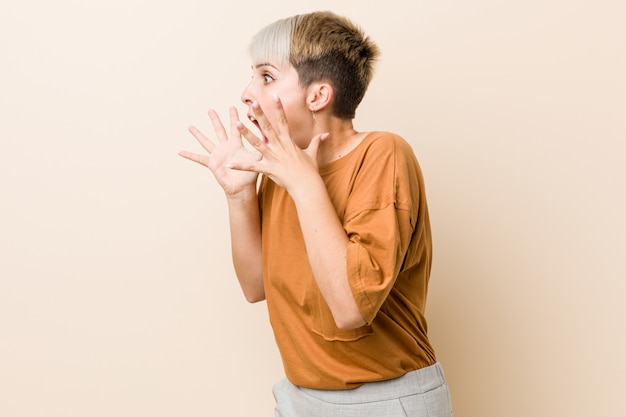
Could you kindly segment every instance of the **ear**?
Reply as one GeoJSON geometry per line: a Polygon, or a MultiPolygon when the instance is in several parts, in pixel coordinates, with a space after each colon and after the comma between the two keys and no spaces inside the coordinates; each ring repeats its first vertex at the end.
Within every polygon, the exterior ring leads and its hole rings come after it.
{"type": "Polygon", "coordinates": [[[331,84],[327,82],[317,82],[310,85],[307,90],[307,97],[306,99],[309,110],[313,111],[318,112],[322,110],[327,107],[329,108],[333,98],[334,94],[334,90],[331,84]]]}

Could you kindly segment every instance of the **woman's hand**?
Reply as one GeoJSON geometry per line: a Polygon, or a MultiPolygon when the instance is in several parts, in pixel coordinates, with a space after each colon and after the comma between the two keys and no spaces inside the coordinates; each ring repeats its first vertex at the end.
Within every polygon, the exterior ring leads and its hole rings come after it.
{"type": "Polygon", "coordinates": [[[212,142],[194,126],[189,127],[190,132],[208,153],[206,156],[185,151],[180,152],[179,155],[185,158],[198,163],[210,169],[221,186],[229,197],[235,196],[251,187],[255,189],[258,172],[244,171],[231,169],[231,164],[236,163],[253,164],[261,159],[261,154],[256,151],[249,151],[243,147],[239,125],[241,125],[236,108],[230,107],[230,139],[219,117],[214,110],[210,110],[208,114],[218,139],[217,143],[212,142]]]}
{"type": "Polygon", "coordinates": [[[240,121],[235,124],[239,131],[262,157],[254,161],[239,160],[228,165],[232,168],[238,170],[249,171],[266,175],[279,185],[284,188],[291,194],[300,186],[304,186],[308,180],[319,180],[317,160],[317,154],[321,142],[328,137],[328,133],[318,134],[314,136],[306,149],[299,148],[293,141],[289,133],[288,123],[280,100],[277,96],[274,99],[276,118],[274,125],[269,121],[264,112],[256,102],[251,106],[262,133],[267,140],[261,139],[248,130],[240,121]]]}

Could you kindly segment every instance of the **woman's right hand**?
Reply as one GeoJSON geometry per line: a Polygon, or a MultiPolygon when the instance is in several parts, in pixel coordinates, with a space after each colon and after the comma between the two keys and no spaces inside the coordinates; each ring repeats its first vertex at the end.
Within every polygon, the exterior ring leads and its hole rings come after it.
{"type": "Polygon", "coordinates": [[[243,191],[249,191],[251,186],[255,190],[258,173],[253,172],[237,170],[228,167],[232,162],[239,162],[255,163],[261,159],[261,154],[256,151],[250,151],[243,147],[240,130],[236,127],[239,120],[238,113],[235,107],[230,107],[230,139],[219,117],[213,109],[208,112],[209,116],[218,139],[217,143],[212,142],[194,126],[189,126],[189,131],[209,154],[204,155],[192,153],[187,151],[181,151],[178,155],[200,164],[210,169],[228,197],[235,197],[243,191]]]}

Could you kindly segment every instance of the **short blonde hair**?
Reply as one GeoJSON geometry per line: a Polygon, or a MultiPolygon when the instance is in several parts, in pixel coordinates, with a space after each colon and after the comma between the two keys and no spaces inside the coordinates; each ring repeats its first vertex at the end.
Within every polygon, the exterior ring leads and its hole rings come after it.
{"type": "Polygon", "coordinates": [[[317,81],[325,81],[331,84],[335,92],[333,111],[336,116],[344,118],[354,118],[356,110],[362,99],[373,76],[375,63],[379,55],[379,48],[363,33],[360,28],[347,19],[330,12],[315,12],[307,14],[299,15],[279,20],[265,27],[253,37],[249,50],[254,64],[259,64],[273,59],[279,62],[288,62],[297,70],[302,87],[306,87],[317,81]]]}

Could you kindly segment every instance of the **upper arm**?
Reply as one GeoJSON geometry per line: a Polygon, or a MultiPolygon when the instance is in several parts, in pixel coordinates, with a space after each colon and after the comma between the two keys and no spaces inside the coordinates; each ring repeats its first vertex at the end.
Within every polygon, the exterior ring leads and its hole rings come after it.
{"type": "Polygon", "coordinates": [[[349,197],[344,225],[349,238],[346,257],[348,277],[353,294],[363,317],[370,324],[390,292],[403,265],[417,226],[421,188],[420,183],[420,171],[411,149],[405,142],[391,141],[391,145],[383,143],[374,155],[374,160],[365,164],[356,180],[353,193],[349,197]]]}

